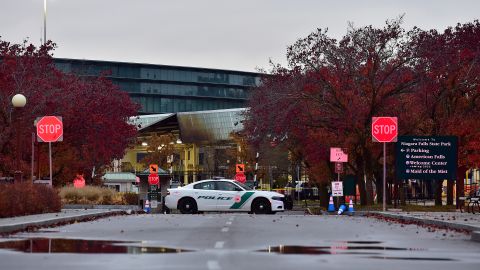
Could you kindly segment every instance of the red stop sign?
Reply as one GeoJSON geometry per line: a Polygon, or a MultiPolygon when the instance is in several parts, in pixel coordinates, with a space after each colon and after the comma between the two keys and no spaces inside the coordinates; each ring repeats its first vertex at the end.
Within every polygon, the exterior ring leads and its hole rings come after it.
{"type": "Polygon", "coordinates": [[[37,135],[38,141],[43,142],[52,142],[63,141],[63,125],[62,118],[57,116],[45,116],[38,119],[36,127],[37,131],[37,135]]]}
{"type": "Polygon", "coordinates": [[[397,142],[398,130],[397,117],[372,117],[372,138],[374,142],[397,142]]]}
{"type": "Polygon", "coordinates": [[[246,177],[244,173],[242,172],[240,172],[236,174],[234,179],[237,181],[242,182],[240,183],[245,183],[246,181],[246,177]]]}
{"type": "Polygon", "coordinates": [[[159,178],[158,174],[150,174],[148,177],[148,181],[150,185],[158,185],[159,183],[159,178]]]}

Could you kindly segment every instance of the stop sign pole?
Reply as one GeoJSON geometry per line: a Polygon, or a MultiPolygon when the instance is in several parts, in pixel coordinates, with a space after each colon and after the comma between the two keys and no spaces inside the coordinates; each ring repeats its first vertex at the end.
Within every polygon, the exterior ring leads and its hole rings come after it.
{"type": "Polygon", "coordinates": [[[398,135],[398,124],[397,117],[372,117],[372,127],[371,129],[373,142],[383,142],[383,211],[386,212],[386,142],[396,142],[398,135]]]}
{"type": "Polygon", "coordinates": [[[63,124],[62,117],[58,116],[46,116],[42,117],[38,117],[34,124],[36,127],[37,133],[37,137],[39,142],[49,142],[49,163],[50,181],[50,185],[53,185],[52,172],[52,150],[51,143],[54,142],[63,141],[63,124]]]}

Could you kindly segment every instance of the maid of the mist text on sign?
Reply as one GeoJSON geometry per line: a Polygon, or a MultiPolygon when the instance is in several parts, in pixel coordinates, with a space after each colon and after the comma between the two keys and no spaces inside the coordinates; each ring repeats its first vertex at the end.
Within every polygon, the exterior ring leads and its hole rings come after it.
{"type": "Polygon", "coordinates": [[[436,179],[440,180],[449,179],[456,179],[456,174],[458,155],[458,139],[454,136],[437,136],[433,137],[415,136],[400,136],[396,146],[396,174],[398,179],[418,179],[431,180],[436,179]]]}

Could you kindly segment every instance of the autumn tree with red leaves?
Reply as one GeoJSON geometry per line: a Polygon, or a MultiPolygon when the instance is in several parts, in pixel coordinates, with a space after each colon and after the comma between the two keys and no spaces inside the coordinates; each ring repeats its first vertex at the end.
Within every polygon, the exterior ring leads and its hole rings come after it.
{"type": "MultiPolygon", "coordinates": [[[[409,32],[401,29],[401,18],[387,23],[383,28],[366,27],[360,28],[351,27],[347,34],[339,41],[329,37],[326,31],[318,30],[289,47],[287,54],[289,67],[274,66],[271,76],[266,76],[262,84],[252,97],[246,127],[252,139],[262,139],[269,135],[279,138],[288,134],[287,144],[291,144],[311,167],[310,178],[318,180],[318,173],[328,161],[328,147],[343,147],[349,150],[348,170],[355,174],[360,191],[362,204],[371,204],[373,200],[373,183],[377,188],[378,199],[382,197],[381,168],[381,144],[371,143],[371,119],[375,116],[398,116],[401,134],[416,135],[454,135],[459,137],[459,164],[467,166],[478,166],[480,150],[480,127],[476,122],[479,116],[480,56],[480,25],[478,21],[448,28],[442,33],[433,30],[426,31],[416,28],[409,32]]],[[[393,143],[388,148],[389,179],[394,179],[394,158],[393,143]]],[[[453,180],[449,184],[448,204],[452,203],[453,180]]],[[[441,204],[441,192],[437,197],[437,204],[441,204]]],[[[323,175],[321,181],[329,181],[323,175]]]]}
{"type": "MultiPolygon", "coordinates": [[[[288,133],[288,138],[298,145],[312,172],[318,167],[327,164],[329,147],[341,147],[349,149],[350,160],[348,164],[348,169],[356,175],[363,204],[373,204],[373,187],[375,182],[377,189],[377,194],[381,195],[380,170],[381,145],[372,143],[370,127],[372,116],[389,115],[404,115],[406,107],[410,106],[408,94],[412,93],[418,80],[410,67],[414,59],[409,48],[410,37],[400,26],[401,19],[387,23],[384,28],[378,29],[371,26],[360,28],[351,27],[347,34],[339,41],[329,37],[326,31],[318,30],[288,48],[287,56],[289,68],[276,67],[273,72],[273,76],[267,77],[263,84],[251,99],[251,108],[247,126],[253,136],[264,137],[260,134],[275,134],[278,138],[283,133],[288,133]]],[[[400,126],[412,116],[400,117],[400,126]]],[[[328,178],[319,179],[310,173],[311,178],[328,182],[328,178]]]]}
{"type": "MultiPolygon", "coordinates": [[[[54,184],[61,185],[70,182],[79,170],[88,176],[95,167],[97,174],[115,158],[122,158],[125,150],[136,136],[136,130],[134,126],[127,123],[128,117],[136,114],[138,106],[131,101],[127,93],[122,91],[110,81],[103,77],[85,79],[69,74],[65,74],[56,69],[51,56],[56,44],[49,42],[37,48],[26,41],[22,44],[13,44],[0,39],[0,151],[0,171],[3,176],[10,176],[14,170],[21,169],[24,173],[24,178],[29,179],[32,132],[35,133],[34,120],[38,117],[49,115],[63,116],[64,136],[63,142],[53,143],[54,184]],[[27,100],[26,107],[19,109],[13,109],[11,103],[12,96],[18,93],[23,94],[27,100]],[[17,150],[19,151],[20,159],[16,169],[17,150]],[[17,136],[20,142],[17,148],[17,136]]],[[[40,162],[41,175],[46,176],[48,172],[48,151],[45,144],[40,143],[39,148],[41,157],[40,162]]]]}
{"type": "MultiPolygon", "coordinates": [[[[415,39],[413,43],[414,50],[417,54],[416,72],[423,75],[422,82],[417,91],[417,99],[423,108],[422,123],[418,127],[417,133],[431,135],[453,135],[459,137],[459,166],[478,167],[480,160],[480,127],[477,122],[480,111],[480,23],[476,21],[470,23],[458,24],[454,27],[448,27],[442,34],[435,30],[423,31],[416,29],[415,39]]],[[[447,187],[447,205],[453,204],[453,179],[449,179],[447,187]]],[[[442,186],[438,183],[437,187],[436,204],[441,205],[442,186]]],[[[458,187],[459,192],[463,193],[463,181],[462,185],[458,187]]]]}

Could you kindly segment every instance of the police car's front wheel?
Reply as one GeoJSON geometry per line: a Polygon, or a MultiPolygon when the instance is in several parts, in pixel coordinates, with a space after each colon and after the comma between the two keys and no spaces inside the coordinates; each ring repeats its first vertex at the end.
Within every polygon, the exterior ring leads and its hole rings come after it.
{"type": "Polygon", "coordinates": [[[178,208],[182,214],[193,214],[197,213],[197,206],[195,200],[194,200],[191,198],[185,198],[181,200],[180,200],[178,204],[178,208]]]}
{"type": "Polygon", "coordinates": [[[252,204],[252,212],[256,214],[268,214],[272,212],[271,209],[271,205],[269,201],[267,199],[263,198],[257,198],[252,204]]]}

